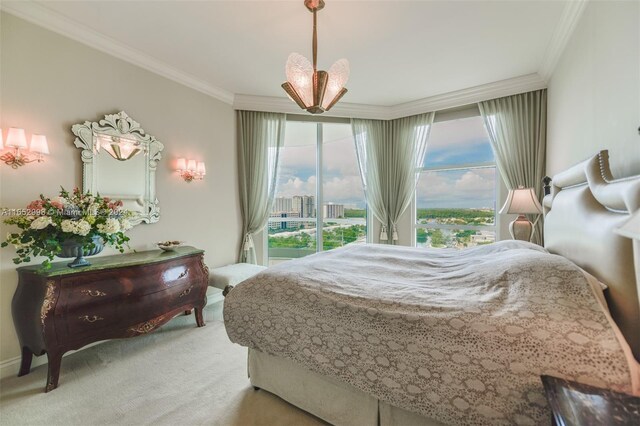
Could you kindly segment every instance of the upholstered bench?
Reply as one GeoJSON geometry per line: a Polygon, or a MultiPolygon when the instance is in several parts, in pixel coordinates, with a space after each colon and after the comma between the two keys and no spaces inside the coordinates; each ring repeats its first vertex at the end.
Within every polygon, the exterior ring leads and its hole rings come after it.
{"type": "Polygon", "coordinates": [[[224,296],[236,285],[266,269],[266,267],[258,265],[245,263],[237,263],[213,269],[210,273],[209,285],[223,290],[223,294],[224,296]]]}

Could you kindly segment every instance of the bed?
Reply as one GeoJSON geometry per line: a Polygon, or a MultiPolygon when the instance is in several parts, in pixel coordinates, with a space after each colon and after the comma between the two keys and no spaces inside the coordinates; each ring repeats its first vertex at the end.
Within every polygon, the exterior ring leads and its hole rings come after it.
{"type": "Polygon", "coordinates": [[[225,327],[231,340],[249,348],[249,376],[252,383],[333,424],[381,425],[496,424],[538,424],[548,422],[549,414],[539,377],[543,373],[627,392],[639,392],[638,365],[632,353],[640,354],[640,318],[631,243],[613,232],[640,204],[640,177],[613,182],[609,170],[606,151],[554,177],[551,195],[545,198],[545,248],[517,241],[506,241],[456,252],[373,245],[351,246],[274,266],[237,286],[226,296],[224,310],[225,327]],[[605,302],[601,284],[608,286],[605,302]]]}

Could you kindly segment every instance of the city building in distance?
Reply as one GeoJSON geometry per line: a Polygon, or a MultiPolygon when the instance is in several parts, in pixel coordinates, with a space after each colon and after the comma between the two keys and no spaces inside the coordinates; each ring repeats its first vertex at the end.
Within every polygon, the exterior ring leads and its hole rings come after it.
{"type": "Polygon", "coordinates": [[[323,205],[323,216],[325,219],[336,218],[344,218],[345,214],[345,206],[342,204],[327,203],[323,205]]]}

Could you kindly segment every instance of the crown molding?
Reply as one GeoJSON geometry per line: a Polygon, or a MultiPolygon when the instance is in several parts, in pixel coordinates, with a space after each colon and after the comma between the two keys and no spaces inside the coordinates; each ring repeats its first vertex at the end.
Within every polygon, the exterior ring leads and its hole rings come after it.
{"type": "Polygon", "coordinates": [[[424,98],[418,100],[392,106],[388,114],[388,119],[394,119],[434,111],[442,110],[477,103],[483,101],[541,89],[546,87],[546,82],[536,73],[503,80],[424,98]]]}
{"type": "Polygon", "coordinates": [[[234,97],[233,93],[221,88],[212,85],[205,81],[171,66],[141,51],[132,48],[120,42],[95,31],[77,22],[55,12],[40,4],[32,2],[6,2],[0,4],[0,10],[57,33],[115,57],[135,65],[229,104],[233,103],[234,97]]]}
{"type": "Polygon", "coordinates": [[[580,19],[589,0],[574,0],[566,3],[559,21],[555,29],[544,56],[540,67],[538,73],[546,82],[548,82],[580,19]]]}
{"type": "MultiPolygon", "coordinates": [[[[243,110],[284,113],[289,114],[302,114],[305,112],[288,98],[246,95],[236,95],[233,105],[233,108],[237,110],[243,110]]],[[[348,118],[355,117],[373,119],[387,119],[390,107],[361,104],[347,103],[342,102],[335,105],[330,111],[323,114],[323,116],[348,118]]]]}
{"type": "MultiPolygon", "coordinates": [[[[322,116],[375,119],[389,120],[434,111],[442,110],[476,103],[482,101],[541,89],[546,87],[546,83],[537,73],[518,77],[433,96],[410,102],[391,106],[381,106],[347,103],[339,103],[322,116]]],[[[295,103],[286,98],[243,95],[236,95],[233,105],[234,109],[297,114],[302,113],[295,103]]]]}

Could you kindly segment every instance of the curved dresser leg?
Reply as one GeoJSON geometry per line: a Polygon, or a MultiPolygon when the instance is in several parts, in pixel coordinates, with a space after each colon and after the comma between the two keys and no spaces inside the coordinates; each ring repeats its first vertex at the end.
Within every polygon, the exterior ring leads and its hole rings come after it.
{"type": "Polygon", "coordinates": [[[194,310],[195,312],[196,323],[198,327],[202,327],[206,325],[205,324],[203,317],[203,309],[201,308],[196,307],[194,310]]]}
{"type": "Polygon", "coordinates": [[[24,375],[29,374],[32,362],[33,356],[33,352],[26,346],[22,348],[21,361],[20,369],[18,374],[18,378],[24,375]]]}
{"type": "Polygon", "coordinates": [[[51,391],[57,388],[58,384],[62,356],[64,352],[51,352],[47,353],[48,361],[48,368],[47,383],[45,388],[45,392],[51,391]]]}

